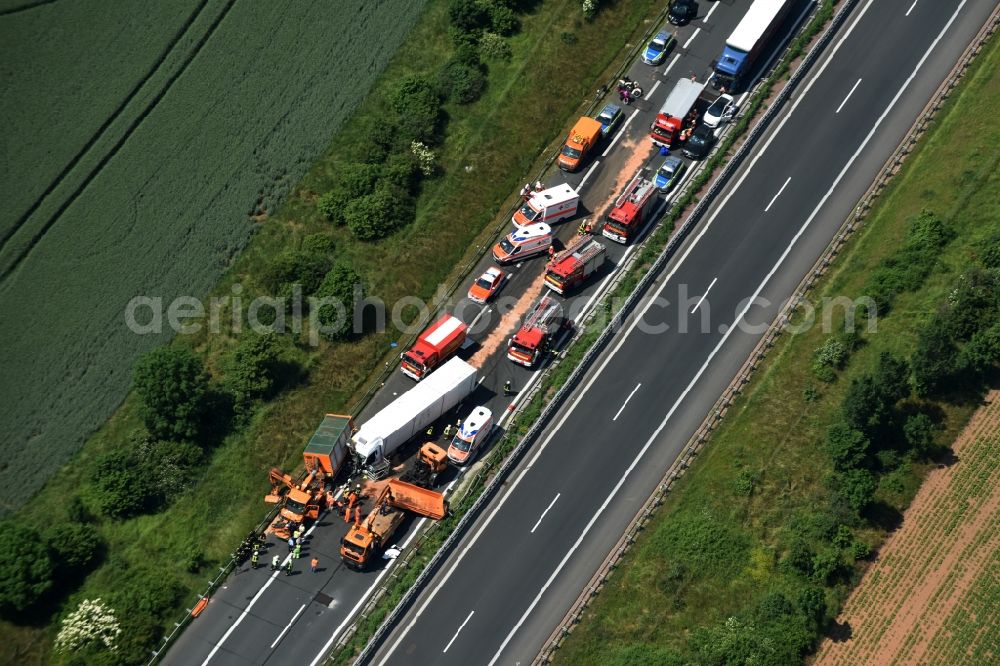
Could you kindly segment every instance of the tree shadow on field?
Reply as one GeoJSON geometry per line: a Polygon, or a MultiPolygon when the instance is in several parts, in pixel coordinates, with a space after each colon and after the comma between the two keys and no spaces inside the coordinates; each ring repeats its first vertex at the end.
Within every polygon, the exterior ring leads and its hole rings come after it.
{"type": "Polygon", "coordinates": [[[851,626],[847,621],[841,622],[834,621],[829,624],[823,634],[836,643],[841,643],[850,640],[853,636],[853,630],[851,626]]]}
{"type": "Polygon", "coordinates": [[[903,519],[903,515],[898,509],[883,501],[876,501],[869,506],[864,512],[864,517],[874,525],[887,532],[894,532],[902,523],[903,519]]]}
{"type": "Polygon", "coordinates": [[[283,359],[276,362],[273,368],[274,383],[270,392],[267,398],[270,399],[289,389],[294,388],[303,384],[308,380],[309,375],[309,371],[299,363],[292,360],[283,359]]]}
{"type": "Polygon", "coordinates": [[[235,403],[232,394],[218,387],[213,387],[207,393],[204,399],[204,409],[198,442],[206,452],[219,445],[233,430],[235,419],[235,403]]]}

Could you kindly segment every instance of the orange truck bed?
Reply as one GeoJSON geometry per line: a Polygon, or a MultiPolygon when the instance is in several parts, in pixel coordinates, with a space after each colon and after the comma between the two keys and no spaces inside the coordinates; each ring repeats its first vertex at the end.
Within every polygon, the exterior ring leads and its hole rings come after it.
{"type": "Polygon", "coordinates": [[[391,493],[391,505],[437,520],[442,519],[447,513],[446,501],[443,494],[392,478],[388,483],[384,492],[391,493]]]}

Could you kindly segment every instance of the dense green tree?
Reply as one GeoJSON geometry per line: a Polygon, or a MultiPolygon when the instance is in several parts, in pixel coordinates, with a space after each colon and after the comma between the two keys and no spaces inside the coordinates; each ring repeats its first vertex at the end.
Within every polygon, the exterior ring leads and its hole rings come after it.
{"type": "Polygon", "coordinates": [[[446,63],[439,72],[437,84],[442,96],[462,104],[472,103],[480,98],[486,88],[487,80],[482,66],[478,64],[478,55],[477,63],[473,65],[454,59],[446,63]]]}
{"type": "Polygon", "coordinates": [[[346,263],[338,262],[327,275],[315,297],[328,301],[328,303],[319,305],[318,320],[324,328],[323,335],[332,341],[346,338],[352,330],[355,306],[360,290],[360,276],[346,263]]]}
{"type": "Polygon", "coordinates": [[[197,438],[203,414],[204,402],[208,388],[208,377],[201,359],[187,346],[173,345],[152,350],[139,359],[135,367],[133,376],[134,386],[140,402],[139,411],[148,429],[155,437],[176,440],[197,438]]]}
{"type": "Polygon", "coordinates": [[[474,32],[488,27],[490,23],[490,14],[486,6],[478,0],[451,0],[448,10],[450,23],[457,29],[464,32],[474,32]]]}
{"type": "Polygon", "coordinates": [[[962,349],[958,356],[956,364],[963,372],[972,377],[980,376],[1000,365],[1000,322],[996,322],[986,329],[976,332],[962,349]]]}
{"type": "MultiPolygon", "coordinates": [[[[332,263],[331,252],[304,249],[287,250],[279,254],[267,265],[258,278],[261,284],[271,295],[287,299],[292,296],[294,285],[299,285],[303,296],[308,296],[315,292],[332,263]]],[[[291,305],[290,300],[287,305],[291,305]]]]}
{"type": "Polygon", "coordinates": [[[934,443],[934,435],[935,427],[933,421],[927,414],[921,413],[909,415],[904,424],[904,435],[909,448],[918,455],[926,455],[933,449],[934,443]]]}
{"type": "Polygon", "coordinates": [[[825,623],[827,607],[825,594],[822,588],[811,586],[800,589],[796,600],[796,604],[804,617],[814,630],[820,628],[825,623]]]}
{"type": "Polygon", "coordinates": [[[119,449],[104,454],[97,462],[91,475],[95,500],[102,513],[113,518],[126,518],[145,513],[155,512],[187,488],[194,470],[198,468],[203,456],[201,449],[193,443],[157,440],[135,435],[119,449]]]}
{"type": "Polygon", "coordinates": [[[397,122],[401,136],[407,140],[418,140],[428,144],[436,143],[443,118],[440,95],[435,86],[425,78],[417,75],[410,75],[403,78],[390,94],[390,103],[398,116],[397,122]]]}
{"type": "Polygon", "coordinates": [[[375,241],[387,236],[394,231],[412,222],[415,211],[413,198],[405,190],[384,183],[372,194],[354,200],[347,207],[344,213],[348,226],[361,241],[375,241]]]}
{"type": "Polygon", "coordinates": [[[55,570],[48,547],[39,533],[35,530],[12,521],[6,521],[0,524],[4,537],[0,542],[0,616],[9,619],[17,619],[20,614],[31,609],[53,588],[55,570]]]}
{"type": "Polygon", "coordinates": [[[97,559],[104,544],[100,535],[92,525],[77,523],[60,523],[50,527],[44,535],[44,539],[50,550],[52,558],[58,567],[58,571],[64,575],[77,576],[91,567],[97,559]]]}
{"type": "Polygon", "coordinates": [[[233,352],[229,362],[226,383],[233,395],[238,408],[245,409],[256,400],[265,399],[272,395],[276,384],[282,354],[277,335],[270,331],[262,334],[249,330],[244,332],[238,345],[233,352]]]}
{"type": "MultiPolygon", "coordinates": [[[[354,200],[372,193],[382,172],[381,164],[375,164],[350,162],[342,165],[333,171],[334,186],[317,200],[317,208],[328,220],[339,226],[345,224],[344,210],[349,203],[354,200]]],[[[383,162],[388,151],[389,147],[380,148],[380,157],[378,162],[383,162]]]]}
{"type": "Polygon", "coordinates": [[[493,2],[489,4],[488,8],[489,22],[491,31],[502,36],[510,36],[516,33],[520,27],[520,23],[518,17],[512,9],[500,3],[493,2]]]}
{"type": "Polygon", "coordinates": [[[946,326],[939,317],[934,317],[919,333],[916,349],[912,357],[912,364],[915,388],[918,395],[926,397],[936,394],[947,388],[953,376],[958,358],[958,350],[950,336],[946,326]]]}
{"type": "Polygon", "coordinates": [[[836,469],[843,471],[863,466],[868,455],[869,441],[863,432],[852,427],[845,422],[841,421],[828,427],[826,436],[825,449],[833,462],[836,469]]]}
{"type": "Polygon", "coordinates": [[[860,513],[872,503],[877,487],[876,479],[870,471],[863,469],[851,469],[837,475],[837,489],[839,493],[853,510],[860,513]]]}

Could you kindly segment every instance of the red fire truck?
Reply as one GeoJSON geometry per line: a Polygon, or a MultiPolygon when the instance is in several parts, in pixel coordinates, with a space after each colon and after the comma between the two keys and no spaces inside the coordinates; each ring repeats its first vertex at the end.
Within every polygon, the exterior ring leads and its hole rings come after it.
{"type": "Polygon", "coordinates": [[[602,235],[623,244],[636,236],[653,211],[657,199],[654,195],[656,191],[654,180],[650,176],[647,169],[640,169],[620,196],[616,201],[614,207],[607,216],[602,231],[602,235]]]}
{"type": "Polygon", "coordinates": [[[465,341],[468,327],[459,319],[451,315],[446,315],[423,332],[411,349],[401,355],[401,369],[404,374],[418,381],[458,350],[465,341]]]}
{"type": "Polygon", "coordinates": [[[536,304],[526,317],[522,326],[508,341],[507,357],[514,362],[527,367],[533,366],[543,354],[554,344],[556,336],[567,324],[561,304],[550,294],[546,294],[536,304]]]}
{"type": "Polygon", "coordinates": [[[580,285],[603,265],[605,259],[606,249],[603,243],[587,235],[579,235],[547,270],[544,279],[547,286],[558,294],[563,295],[580,285]]]}

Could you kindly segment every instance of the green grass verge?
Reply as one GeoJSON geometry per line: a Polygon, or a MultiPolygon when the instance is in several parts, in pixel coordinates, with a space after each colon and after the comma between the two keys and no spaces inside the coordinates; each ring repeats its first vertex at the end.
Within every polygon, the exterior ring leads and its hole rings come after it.
{"type": "MultiPolygon", "coordinates": [[[[522,31],[511,40],[514,57],[507,63],[490,63],[489,89],[483,99],[468,107],[449,107],[449,137],[439,155],[443,175],[424,184],[415,225],[378,244],[360,244],[341,229],[334,230],[337,257],[351,262],[364,277],[368,291],[391,303],[402,295],[430,296],[480,240],[485,228],[504,207],[543,148],[560,135],[596,82],[606,76],[630,37],[644,30],[643,19],[658,9],[649,1],[608,5],[592,22],[583,22],[577,1],[549,0],[524,17],[522,31]],[[572,33],[577,39],[561,39],[562,33],[572,33]]],[[[301,462],[301,449],[323,412],[348,409],[390,353],[390,334],[369,336],[355,343],[293,349],[292,354],[308,371],[308,380],[257,411],[249,424],[220,443],[190,489],[163,512],[119,522],[97,518],[97,527],[108,545],[105,560],[54,613],[73,608],[81,598],[113,598],[127,580],[142,585],[155,580],[145,611],[155,620],[136,641],[155,643],[193,600],[231,550],[265,513],[266,470],[273,466],[295,467],[301,462]]],[[[329,186],[329,174],[341,147],[350,143],[360,116],[380,116],[386,89],[403,74],[435,66],[447,57],[447,1],[433,1],[354,118],[334,136],[329,153],[314,167],[273,217],[263,220],[252,242],[214,291],[225,296],[236,283],[253,284],[253,277],[279,252],[308,234],[331,229],[314,211],[315,196],[329,186]]],[[[87,442],[71,464],[61,469],[14,518],[37,525],[66,520],[68,499],[79,495],[90,505],[88,479],[100,454],[119,447],[141,426],[131,397],[111,420],[87,442]]],[[[19,626],[0,622],[0,660],[39,665],[53,661],[50,648],[57,626],[19,626]]],[[[193,338],[214,374],[235,340],[224,334],[193,338]]]]}
{"type": "MultiPolygon", "coordinates": [[[[1000,100],[1000,41],[993,39],[879,202],[861,231],[852,239],[832,270],[813,291],[813,298],[861,295],[871,270],[902,244],[909,221],[923,209],[934,210],[958,235],[942,252],[933,272],[916,292],[899,294],[891,312],[879,319],[877,333],[864,334],[864,341],[834,383],[818,382],[811,369],[815,351],[827,338],[817,326],[802,335],[782,337],[747,389],[735,402],[703,452],[649,524],[555,658],[561,663],[700,663],[706,659],[705,637],[737,641],[748,635],[738,620],[721,629],[728,618],[744,617],[777,591],[794,600],[807,584],[782,565],[791,532],[804,537],[815,552],[832,548],[823,510],[833,499],[826,480],[832,469],[822,448],[826,427],[839,417],[841,402],[851,379],[871,370],[884,350],[906,358],[915,350],[918,330],[932,317],[985,239],[1000,230],[1000,131],[991,114],[1000,100]],[[743,480],[754,479],[749,495],[743,480]]],[[[892,511],[903,511],[915,492],[927,466],[913,461],[882,477],[876,498],[892,511]]],[[[865,566],[839,551],[843,573],[812,587],[823,592],[831,618],[865,566]]],[[[942,427],[937,440],[951,442],[975,408],[975,402],[937,403],[942,427]]],[[[875,522],[852,526],[855,538],[876,547],[886,534],[875,522]]],[[[815,631],[805,630],[808,640],[816,640],[815,631]]],[[[759,663],[773,663],[762,653],[759,663]]]]}

